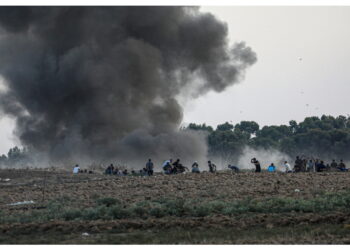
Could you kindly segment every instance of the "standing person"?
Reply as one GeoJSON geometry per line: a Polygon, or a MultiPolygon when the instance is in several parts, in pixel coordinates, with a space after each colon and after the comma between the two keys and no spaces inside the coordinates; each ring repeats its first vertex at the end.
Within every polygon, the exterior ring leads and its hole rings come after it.
{"type": "Polygon", "coordinates": [[[152,176],[153,174],[153,167],[154,165],[152,161],[151,160],[150,158],[146,164],[146,169],[149,176],[152,176]]]}
{"type": "Polygon", "coordinates": [[[192,165],[192,173],[200,173],[199,166],[196,160],[192,165]]]}
{"type": "Polygon", "coordinates": [[[300,172],[302,169],[302,160],[298,157],[300,156],[296,156],[296,158],[294,168],[294,172],[300,172]]]}
{"type": "Polygon", "coordinates": [[[290,164],[286,161],[284,162],[285,172],[287,173],[291,173],[292,171],[290,164]]]}
{"type": "Polygon", "coordinates": [[[209,172],[211,173],[215,173],[216,171],[216,165],[210,161],[208,161],[209,172]]]}
{"type": "Polygon", "coordinates": [[[254,164],[256,169],[255,172],[261,172],[261,167],[259,162],[256,158],[252,158],[251,160],[251,164],[252,162],[254,164]]]}
{"type": "Polygon", "coordinates": [[[307,164],[307,171],[310,172],[314,172],[314,164],[312,159],[310,159],[307,164]]]}

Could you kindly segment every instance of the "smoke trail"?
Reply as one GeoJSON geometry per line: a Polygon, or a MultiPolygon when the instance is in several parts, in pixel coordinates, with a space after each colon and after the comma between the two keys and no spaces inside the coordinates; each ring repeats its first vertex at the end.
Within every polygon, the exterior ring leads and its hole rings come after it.
{"type": "Polygon", "coordinates": [[[256,61],[256,54],[242,42],[230,49],[227,39],[227,25],[219,21],[211,14],[199,12],[199,8],[177,7],[0,7],[0,75],[6,80],[7,92],[0,92],[0,108],[6,114],[16,118],[16,134],[24,145],[31,150],[45,152],[54,160],[87,157],[93,158],[118,157],[126,159],[138,157],[154,157],[160,159],[176,153],[180,157],[192,156],[196,158],[206,153],[203,136],[178,131],[183,114],[177,98],[190,88],[191,96],[197,96],[212,90],[219,92],[238,81],[244,76],[245,69],[256,61]]]}

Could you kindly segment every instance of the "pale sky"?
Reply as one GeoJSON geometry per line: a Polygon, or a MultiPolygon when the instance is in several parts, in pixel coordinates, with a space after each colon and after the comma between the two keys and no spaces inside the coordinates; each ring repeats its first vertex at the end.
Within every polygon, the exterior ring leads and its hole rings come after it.
{"type": "MultiPolygon", "coordinates": [[[[203,11],[210,12],[228,24],[230,42],[244,41],[258,54],[258,62],[247,71],[245,80],[221,93],[210,93],[196,100],[187,103],[184,109],[184,123],[206,123],[213,126],[228,121],[234,124],[244,120],[254,120],[261,125],[287,124],[290,119],[301,121],[307,116],[318,116],[325,114],[336,116],[350,113],[348,109],[350,100],[347,96],[349,92],[350,52],[350,7],[233,7],[201,7],[203,11]]],[[[7,153],[8,149],[15,145],[19,145],[12,134],[14,123],[10,118],[0,118],[0,154],[7,153]]]]}
{"type": "Polygon", "coordinates": [[[349,62],[350,56],[350,7],[202,7],[202,10],[213,13],[220,19],[228,23],[230,39],[232,43],[236,41],[245,41],[258,54],[258,62],[247,71],[245,80],[222,93],[211,93],[186,105],[184,122],[206,123],[215,126],[226,121],[232,121],[234,124],[243,120],[253,120],[262,125],[286,124],[293,119],[299,121],[303,120],[306,116],[318,116],[325,114],[336,116],[350,113],[348,109],[350,100],[347,96],[350,90],[349,79],[350,66],[349,62]]]}

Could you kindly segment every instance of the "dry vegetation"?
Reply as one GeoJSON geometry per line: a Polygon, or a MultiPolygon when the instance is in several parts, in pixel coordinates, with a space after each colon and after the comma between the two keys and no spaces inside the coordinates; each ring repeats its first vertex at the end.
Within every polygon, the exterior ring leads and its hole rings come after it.
{"type": "Polygon", "coordinates": [[[350,175],[346,173],[303,173],[293,174],[271,173],[245,173],[233,174],[229,172],[193,174],[184,174],[172,176],[158,175],[151,177],[128,176],[124,177],[107,176],[100,174],[85,174],[73,175],[68,172],[56,170],[0,170],[0,243],[116,243],[204,243],[335,243],[350,243],[350,198],[349,185],[350,175]],[[34,204],[11,206],[6,204],[33,200],[34,204]],[[85,237],[82,233],[89,233],[85,237]]]}

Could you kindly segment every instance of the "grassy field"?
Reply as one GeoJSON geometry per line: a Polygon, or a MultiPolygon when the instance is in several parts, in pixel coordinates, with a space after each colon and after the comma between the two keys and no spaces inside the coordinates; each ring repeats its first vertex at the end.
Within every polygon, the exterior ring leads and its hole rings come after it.
{"type": "Polygon", "coordinates": [[[350,193],[348,184],[350,179],[349,173],[300,173],[296,174],[246,173],[234,174],[227,172],[212,174],[186,174],[174,176],[134,177],[113,177],[96,174],[91,175],[85,174],[74,176],[67,172],[30,170],[20,172],[16,170],[0,170],[0,178],[7,178],[11,181],[0,182],[0,244],[7,244],[230,244],[350,244],[350,193]],[[33,200],[34,204],[12,206],[7,204],[26,200],[33,200]]]}

